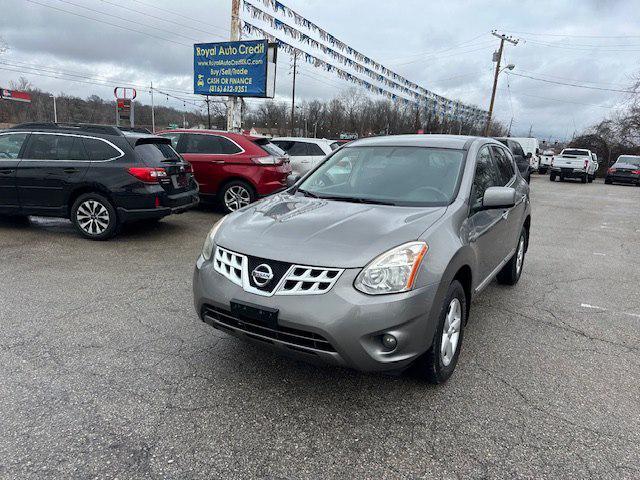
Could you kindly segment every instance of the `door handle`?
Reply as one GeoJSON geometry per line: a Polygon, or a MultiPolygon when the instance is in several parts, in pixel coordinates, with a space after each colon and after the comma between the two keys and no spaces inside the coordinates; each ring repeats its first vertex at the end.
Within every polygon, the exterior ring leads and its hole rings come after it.
{"type": "Polygon", "coordinates": [[[64,173],[70,174],[79,172],[79,169],[75,168],[66,168],[62,171],[64,171],[64,173]]]}
{"type": "Polygon", "coordinates": [[[12,169],[0,169],[0,174],[6,175],[10,175],[16,172],[12,169]]]}

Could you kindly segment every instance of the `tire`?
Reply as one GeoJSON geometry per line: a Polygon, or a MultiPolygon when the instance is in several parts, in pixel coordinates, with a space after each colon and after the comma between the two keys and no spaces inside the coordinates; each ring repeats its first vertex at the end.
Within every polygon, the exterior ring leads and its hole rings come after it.
{"type": "Polygon", "coordinates": [[[457,364],[461,349],[467,313],[467,298],[462,285],[455,279],[450,285],[440,311],[438,324],[430,347],[415,363],[419,374],[430,383],[437,384],[445,382],[453,373],[457,364]],[[443,344],[446,340],[451,348],[443,353],[443,344]],[[454,321],[450,329],[450,319],[454,321]]]}
{"type": "Polygon", "coordinates": [[[85,238],[98,241],[106,240],[114,236],[119,231],[119,224],[116,211],[114,207],[106,197],[97,193],[87,193],[81,195],[77,198],[72,206],[70,214],[71,220],[78,233],[85,238]]]}
{"type": "Polygon", "coordinates": [[[549,178],[551,182],[555,182],[556,179],[556,175],[553,173],[551,173],[549,178]]]}
{"type": "Polygon", "coordinates": [[[498,282],[505,285],[513,285],[517,284],[522,273],[526,253],[527,237],[526,230],[523,228],[520,235],[515,253],[509,261],[498,274],[497,277],[498,282]]]}
{"type": "Polygon", "coordinates": [[[582,175],[581,179],[581,183],[586,184],[588,180],[588,174],[584,173],[586,174],[582,175]]]}
{"type": "Polygon", "coordinates": [[[590,183],[594,183],[593,182],[595,178],[595,175],[590,175],[588,179],[589,184],[590,183]]]}
{"type": "Polygon", "coordinates": [[[539,171],[539,174],[543,175],[547,173],[547,169],[545,168],[539,168],[538,173],[539,171]]]}
{"type": "Polygon", "coordinates": [[[254,202],[256,198],[256,194],[252,186],[246,182],[240,180],[236,180],[225,184],[218,194],[218,201],[226,213],[230,213],[250,204],[254,202]]]}
{"type": "Polygon", "coordinates": [[[610,179],[606,178],[605,179],[605,184],[609,184],[608,185],[612,184],[612,181],[610,179]]]}

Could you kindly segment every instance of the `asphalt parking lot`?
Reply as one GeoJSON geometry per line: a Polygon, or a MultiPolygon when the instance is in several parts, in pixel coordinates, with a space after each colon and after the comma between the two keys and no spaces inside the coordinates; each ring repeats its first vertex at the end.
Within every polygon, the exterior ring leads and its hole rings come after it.
{"type": "Polygon", "coordinates": [[[130,227],[111,242],[95,243],[77,237],[68,221],[33,218],[30,223],[0,222],[0,477],[7,478],[572,478],[640,478],[640,187],[548,182],[547,176],[532,178],[533,218],[531,244],[520,283],[514,289],[493,284],[474,301],[457,371],[447,384],[434,388],[409,375],[393,377],[309,365],[280,357],[234,339],[201,323],[192,308],[191,271],[206,233],[219,214],[205,208],[169,218],[152,228],[130,227]]]}

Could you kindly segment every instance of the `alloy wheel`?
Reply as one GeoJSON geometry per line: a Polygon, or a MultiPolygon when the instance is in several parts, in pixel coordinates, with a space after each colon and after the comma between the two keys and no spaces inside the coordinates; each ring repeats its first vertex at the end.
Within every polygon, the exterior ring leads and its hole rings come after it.
{"type": "Polygon", "coordinates": [[[241,208],[250,204],[251,200],[250,192],[244,187],[240,185],[234,185],[227,190],[224,195],[224,202],[226,207],[231,211],[235,211],[241,208]]]}
{"type": "Polygon", "coordinates": [[[524,236],[521,236],[518,246],[517,252],[516,263],[516,274],[519,275],[521,271],[524,259],[525,241],[524,236]]]}
{"type": "Polygon", "coordinates": [[[447,367],[452,361],[457,349],[461,329],[462,311],[461,301],[457,298],[453,298],[450,303],[447,312],[444,323],[441,341],[441,359],[444,366],[447,367]]]}
{"type": "Polygon", "coordinates": [[[105,232],[109,227],[111,218],[108,210],[101,202],[91,199],[89,199],[79,205],[76,213],[76,217],[78,224],[83,231],[90,235],[99,235],[105,232]]]}

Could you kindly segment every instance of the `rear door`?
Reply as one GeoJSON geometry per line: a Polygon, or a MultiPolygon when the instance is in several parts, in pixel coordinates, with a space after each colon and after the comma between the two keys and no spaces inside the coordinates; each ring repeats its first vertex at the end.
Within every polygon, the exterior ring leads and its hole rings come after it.
{"type": "Polygon", "coordinates": [[[309,143],[298,141],[292,141],[288,148],[287,152],[289,155],[293,172],[299,175],[304,175],[314,167],[314,160],[313,155],[310,154],[309,143]]]}
{"type": "Polygon", "coordinates": [[[201,193],[213,195],[217,193],[221,184],[226,180],[225,165],[236,163],[237,158],[244,153],[243,149],[233,141],[219,135],[209,134],[183,133],[178,146],[178,151],[188,162],[192,164],[196,179],[199,185],[201,193]]]}
{"type": "Polygon", "coordinates": [[[5,132],[0,135],[0,212],[9,213],[15,213],[19,208],[18,196],[16,182],[16,174],[20,158],[20,153],[29,134],[25,132],[5,132]]]}
{"type": "Polygon", "coordinates": [[[24,155],[18,166],[16,178],[19,199],[24,213],[57,214],[64,214],[67,208],[66,200],[71,189],[84,178],[89,167],[90,162],[83,144],[82,135],[37,132],[30,134],[24,155]]]}

